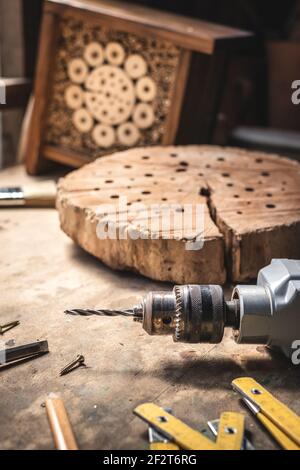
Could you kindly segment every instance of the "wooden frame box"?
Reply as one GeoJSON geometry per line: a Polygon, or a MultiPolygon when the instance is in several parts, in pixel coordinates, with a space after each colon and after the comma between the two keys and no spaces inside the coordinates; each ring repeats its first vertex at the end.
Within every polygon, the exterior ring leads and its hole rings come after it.
{"type": "Polygon", "coordinates": [[[78,167],[102,155],[137,146],[202,143],[210,143],[215,125],[225,78],[226,63],[231,52],[247,44],[251,38],[251,33],[128,4],[93,0],[47,0],[45,4],[35,85],[34,103],[25,153],[28,173],[35,174],[45,169],[47,159],[78,167]]]}

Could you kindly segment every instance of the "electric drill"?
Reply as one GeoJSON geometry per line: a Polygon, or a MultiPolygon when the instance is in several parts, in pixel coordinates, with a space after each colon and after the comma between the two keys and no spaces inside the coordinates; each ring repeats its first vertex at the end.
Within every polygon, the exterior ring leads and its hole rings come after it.
{"type": "Polygon", "coordinates": [[[150,335],[172,335],[175,342],[192,343],[221,343],[225,327],[233,327],[235,341],[240,344],[260,344],[280,348],[288,358],[293,354],[296,342],[300,345],[300,260],[273,259],[270,265],[260,270],[256,285],[239,285],[234,288],[230,301],[225,300],[222,287],[217,285],[195,285],[175,286],[172,292],[150,292],[144,298],[142,303],[130,309],[117,311],[109,310],[68,310],[67,313],[75,315],[124,315],[133,317],[135,321],[141,322],[145,331],[150,335]]]}

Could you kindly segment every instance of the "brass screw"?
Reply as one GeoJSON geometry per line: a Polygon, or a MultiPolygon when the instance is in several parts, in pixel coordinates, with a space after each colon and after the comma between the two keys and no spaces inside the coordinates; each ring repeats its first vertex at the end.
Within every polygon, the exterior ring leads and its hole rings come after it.
{"type": "Polygon", "coordinates": [[[81,366],[85,366],[85,359],[83,355],[78,355],[75,360],[74,360],[64,367],[60,372],[60,376],[66,375],[72,371],[73,370],[81,366]]]}

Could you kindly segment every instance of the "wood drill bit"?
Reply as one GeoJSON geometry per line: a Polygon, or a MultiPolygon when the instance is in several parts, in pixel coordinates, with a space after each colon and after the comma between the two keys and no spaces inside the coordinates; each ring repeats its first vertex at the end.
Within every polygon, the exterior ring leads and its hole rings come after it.
{"type": "Polygon", "coordinates": [[[111,317],[116,316],[137,317],[137,312],[135,308],[131,308],[133,309],[120,310],[100,309],[102,310],[88,309],[76,309],[66,310],[65,313],[69,315],[80,316],[90,316],[94,315],[101,316],[109,316],[111,317]]]}

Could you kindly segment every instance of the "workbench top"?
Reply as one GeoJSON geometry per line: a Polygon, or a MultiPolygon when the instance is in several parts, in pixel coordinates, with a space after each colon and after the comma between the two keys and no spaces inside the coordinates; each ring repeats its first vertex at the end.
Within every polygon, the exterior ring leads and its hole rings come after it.
{"type": "MultiPolygon", "coordinates": [[[[60,393],[64,399],[79,445],[81,449],[147,449],[146,425],[133,415],[132,411],[139,403],[150,402],[172,408],[175,415],[194,427],[202,427],[207,420],[217,418],[224,411],[239,411],[245,414],[247,427],[253,434],[253,442],[258,449],[270,449],[277,448],[272,439],[256,422],[231,389],[231,381],[238,377],[250,375],[300,415],[300,371],[282,357],[270,353],[260,346],[239,346],[233,343],[230,329],[221,345],[188,345],[174,344],[171,337],[149,337],[139,325],[126,318],[70,317],[64,314],[65,308],[86,307],[117,307],[130,306],[149,290],[164,290],[171,286],[156,283],[136,275],[112,271],[74,245],[60,230],[57,212],[53,209],[0,209],[1,272],[0,324],[19,319],[21,325],[0,337],[1,350],[7,341],[15,340],[15,346],[45,339],[49,342],[50,354],[14,367],[1,369],[0,449],[53,449],[53,442],[43,403],[50,392],[60,393]],[[88,368],[81,368],[66,376],[59,377],[59,370],[78,354],[84,354],[88,368]]],[[[22,167],[5,170],[0,175],[0,186],[16,185],[27,180],[22,167]]]]}

